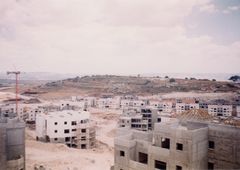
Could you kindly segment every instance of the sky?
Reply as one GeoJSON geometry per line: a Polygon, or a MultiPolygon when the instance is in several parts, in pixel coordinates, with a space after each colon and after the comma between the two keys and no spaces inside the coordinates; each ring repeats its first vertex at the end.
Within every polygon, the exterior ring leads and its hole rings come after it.
{"type": "Polygon", "coordinates": [[[27,72],[46,72],[92,74],[121,74],[168,73],[240,73],[240,0],[234,0],[86,0],[1,0],[0,7],[0,72],[16,69],[27,72]]]}

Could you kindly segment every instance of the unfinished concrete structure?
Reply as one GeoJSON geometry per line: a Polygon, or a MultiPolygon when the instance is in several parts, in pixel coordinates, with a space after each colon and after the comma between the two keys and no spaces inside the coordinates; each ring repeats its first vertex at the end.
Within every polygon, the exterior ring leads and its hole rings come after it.
{"type": "Polygon", "coordinates": [[[143,108],[133,111],[128,111],[121,116],[118,123],[119,125],[119,127],[128,127],[132,129],[142,130],[143,131],[152,130],[155,122],[157,122],[157,111],[156,109],[143,108]]]}
{"type": "Polygon", "coordinates": [[[92,123],[88,123],[84,124],[78,124],[77,126],[76,137],[74,141],[73,142],[76,147],[80,149],[90,149],[95,147],[96,145],[96,134],[95,125],[92,123]]]}
{"type": "Polygon", "coordinates": [[[209,123],[189,122],[181,122],[175,118],[167,122],[156,123],[154,127],[154,131],[145,132],[133,130],[129,133],[127,133],[126,129],[122,128],[118,132],[118,136],[115,140],[115,159],[114,170],[144,170],[167,169],[179,170],[184,169],[188,170],[195,169],[240,169],[240,129],[236,127],[209,123]]]}
{"type": "Polygon", "coordinates": [[[108,108],[113,109],[119,109],[120,107],[120,105],[121,97],[117,96],[113,98],[101,98],[97,99],[96,104],[97,107],[103,109],[110,109],[108,108]]]}
{"type": "Polygon", "coordinates": [[[25,124],[22,122],[17,118],[11,118],[13,119],[7,118],[0,118],[0,169],[3,170],[25,170],[25,124]]]}
{"type": "Polygon", "coordinates": [[[13,104],[6,104],[2,106],[1,105],[0,115],[1,113],[7,117],[16,117],[14,116],[18,115],[19,119],[20,119],[26,122],[35,122],[36,117],[36,113],[37,114],[43,113],[44,110],[38,106],[41,106],[38,104],[19,104],[18,107],[18,113],[17,115],[16,112],[16,106],[13,104]]]}
{"type": "Polygon", "coordinates": [[[154,108],[158,109],[158,111],[167,113],[171,113],[173,110],[173,103],[169,101],[168,102],[166,101],[156,100],[153,99],[149,100],[149,105],[154,108]]]}

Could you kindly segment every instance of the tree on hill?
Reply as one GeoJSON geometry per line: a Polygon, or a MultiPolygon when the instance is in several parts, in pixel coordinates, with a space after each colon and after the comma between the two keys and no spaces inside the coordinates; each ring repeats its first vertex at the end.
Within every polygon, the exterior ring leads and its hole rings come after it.
{"type": "Polygon", "coordinates": [[[228,79],[234,82],[238,81],[239,79],[240,81],[240,76],[236,75],[232,76],[228,79]]]}
{"type": "Polygon", "coordinates": [[[175,82],[175,80],[176,79],[172,78],[168,81],[171,83],[175,82]]]}

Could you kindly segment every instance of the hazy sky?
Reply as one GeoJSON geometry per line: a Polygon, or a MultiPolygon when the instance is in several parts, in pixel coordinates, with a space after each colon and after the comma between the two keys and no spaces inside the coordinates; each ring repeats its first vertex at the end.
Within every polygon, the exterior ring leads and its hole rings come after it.
{"type": "Polygon", "coordinates": [[[240,73],[240,0],[1,0],[0,5],[0,71],[12,70],[14,65],[18,69],[25,71],[41,71],[67,73],[94,74],[126,74],[171,72],[190,73],[240,73]]]}

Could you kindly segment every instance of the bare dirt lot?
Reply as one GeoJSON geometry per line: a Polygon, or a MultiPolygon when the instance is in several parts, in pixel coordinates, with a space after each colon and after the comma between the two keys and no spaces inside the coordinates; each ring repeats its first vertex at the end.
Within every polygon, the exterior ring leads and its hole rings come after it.
{"type": "Polygon", "coordinates": [[[46,143],[35,141],[35,131],[30,130],[26,128],[26,162],[27,170],[33,170],[35,165],[42,165],[48,169],[55,170],[108,170],[113,164],[114,157],[113,153],[114,139],[116,126],[119,113],[112,111],[103,111],[95,109],[91,110],[92,114],[92,118],[97,124],[97,137],[97,146],[95,149],[87,150],[83,150],[70,148],[62,144],[56,144],[46,143]]]}

